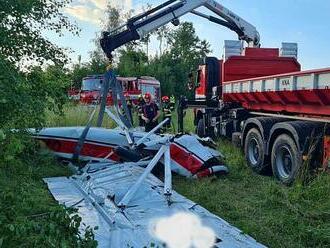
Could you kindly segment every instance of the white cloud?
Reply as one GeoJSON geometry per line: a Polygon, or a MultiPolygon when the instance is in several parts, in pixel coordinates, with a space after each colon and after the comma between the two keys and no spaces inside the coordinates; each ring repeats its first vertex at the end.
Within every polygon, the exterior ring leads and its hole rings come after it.
{"type": "Polygon", "coordinates": [[[88,22],[96,25],[100,25],[100,20],[102,17],[104,13],[104,12],[99,9],[96,8],[92,9],[92,8],[81,5],[75,5],[77,6],[72,6],[65,9],[65,12],[79,20],[88,22]]]}
{"type": "Polygon", "coordinates": [[[88,2],[90,2],[96,6],[97,8],[101,9],[105,9],[107,7],[108,1],[106,0],[91,0],[88,2]]]}
{"type": "Polygon", "coordinates": [[[104,17],[104,14],[108,4],[111,6],[124,9],[126,11],[128,11],[132,9],[132,0],[80,0],[76,0],[71,6],[67,7],[64,11],[68,14],[78,19],[78,20],[88,22],[95,25],[100,26],[101,22],[101,21],[104,17]]]}

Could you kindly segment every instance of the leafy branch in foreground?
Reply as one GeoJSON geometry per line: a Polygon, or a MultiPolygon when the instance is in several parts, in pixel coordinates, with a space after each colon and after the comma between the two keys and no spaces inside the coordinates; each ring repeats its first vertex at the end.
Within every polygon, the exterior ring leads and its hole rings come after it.
{"type": "Polygon", "coordinates": [[[43,36],[43,31],[51,31],[56,33],[59,35],[63,35],[64,30],[68,31],[74,34],[78,34],[79,28],[70,22],[68,18],[60,11],[69,4],[72,0],[27,0],[23,1],[19,0],[2,0],[0,3],[0,53],[8,60],[12,62],[18,62],[24,59],[40,62],[49,60],[54,62],[55,64],[59,63],[63,64],[68,60],[63,50],[56,45],[52,43],[43,36]]]}

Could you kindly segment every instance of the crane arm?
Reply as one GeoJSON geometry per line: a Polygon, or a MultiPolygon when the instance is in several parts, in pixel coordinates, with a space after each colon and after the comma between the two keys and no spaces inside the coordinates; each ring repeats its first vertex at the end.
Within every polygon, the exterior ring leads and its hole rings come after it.
{"type": "Polygon", "coordinates": [[[188,13],[192,13],[199,16],[226,27],[234,31],[238,34],[239,39],[247,42],[249,46],[259,46],[260,40],[259,34],[255,27],[228,9],[213,0],[169,0],[164,3],[146,12],[129,19],[125,25],[111,32],[104,32],[100,41],[103,50],[109,59],[112,57],[112,52],[121,46],[131,41],[138,40],[153,31],[171,22],[175,25],[179,24],[178,18],[188,13]],[[204,6],[217,15],[222,19],[206,15],[200,12],[195,9],[204,6]]]}

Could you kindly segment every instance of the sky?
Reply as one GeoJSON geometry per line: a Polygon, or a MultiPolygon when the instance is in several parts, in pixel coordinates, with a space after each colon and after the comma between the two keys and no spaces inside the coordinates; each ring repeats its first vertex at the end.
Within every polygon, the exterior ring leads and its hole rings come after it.
{"type": "MultiPolygon", "coordinates": [[[[330,51],[329,47],[330,35],[330,1],[326,0],[248,0],[218,0],[216,1],[228,8],[242,18],[254,25],[260,33],[262,47],[271,47],[280,48],[282,42],[297,42],[299,50],[298,55],[298,59],[301,64],[303,69],[310,69],[330,67],[330,51]]],[[[45,34],[48,38],[61,47],[70,48],[72,52],[70,56],[75,63],[77,61],[78,55],[82,55],[82,61],[88,61],[89,53],[94,47],[93,39],[101,32],[102,21],[99,20],[104,19],[104,10],[108,2],[114,6],[118,6],[127,10],[134,9],[138,12],[142,7],[149,3],[154,6],[161,2],[165,2],[165,0],[80,0],[73,0],[72,5],[62,11],[68,15],[71,20],[76,22],[81,31],[79,37],[66,33],[61,38],[52,33],[45,34]]],[[[191,14],[189,14],[179,19],[182,21],[188,21],[193,22],[198,36],[202,39],[206,39],[211,45],[212,53],[209,55],[221,58],[223,51],[223,40],[237,40],[237,35],[228,29],[191,14]]],[[[153,40],[151,46],[151,50],[155,53],[157,49],[157,41],[153,40]]],[[[200,11],[208,14],[211,12],[201,7],[200,11]]]]}

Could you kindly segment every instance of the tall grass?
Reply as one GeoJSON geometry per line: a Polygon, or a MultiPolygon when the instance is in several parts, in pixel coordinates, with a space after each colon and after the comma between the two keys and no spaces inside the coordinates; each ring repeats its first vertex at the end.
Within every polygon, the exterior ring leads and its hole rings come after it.
{"type": "MultiPolygon", "coordinates": [[[[47,120],[46,127],[61,127],[78,126],[82,126],[86,125],[95,107],[91,105],[82,105],[70,103],[64,107],[64,115],[56,115],[50,112],[47,113],[47,120]]],[[[115,124],[105,113],[104,117],[102,127],[109,128],[115,128],[115,124]]],[[[96,126],[99,109],[98,105],[95,114],[92,121],[92,126],[96,126]]]]}

